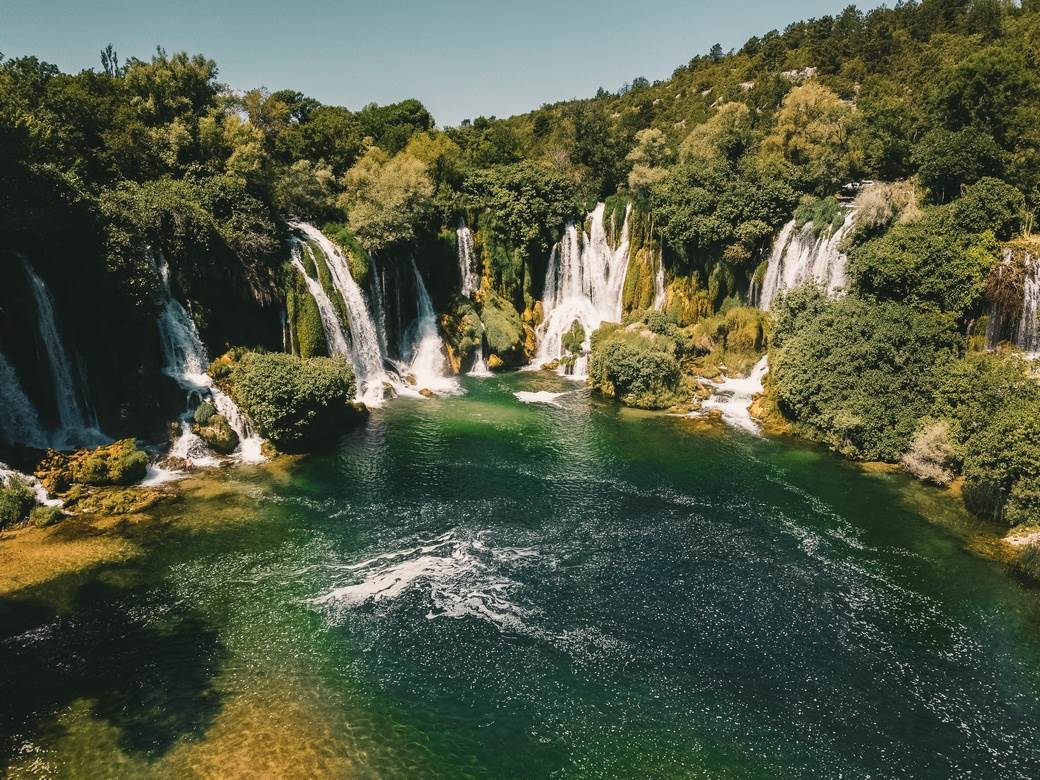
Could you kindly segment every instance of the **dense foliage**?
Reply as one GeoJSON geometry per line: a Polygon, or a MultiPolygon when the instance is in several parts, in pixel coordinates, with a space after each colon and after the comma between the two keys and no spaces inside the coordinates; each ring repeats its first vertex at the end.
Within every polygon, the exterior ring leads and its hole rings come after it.
{"type": "Polygon", "coordinates": [[[343,429],[344,423],[356,417],[357,413],[352,404],[356,389],[353,373],[348,363],[342,358],[314,358],[304,359],[281,353],[262,353],[248,352],[235,362],[226,380],[233,398],[256,425],[258,432],[282,451],[296,452],[335,436],[343,429]]]}

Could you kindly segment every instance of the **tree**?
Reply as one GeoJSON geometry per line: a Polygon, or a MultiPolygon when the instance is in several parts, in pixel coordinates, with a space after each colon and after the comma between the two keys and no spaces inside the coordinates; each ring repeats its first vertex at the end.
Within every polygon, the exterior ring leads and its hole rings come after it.
{"type": "Polygon", "coordinates": [[[415,240],[418,226],[426,220],[431,212],[434,187],[424,163],[406,152],[391,157],[379,147],[371,147],[342,178],[343,192],[337,204],[347,212],[347,221],[350,229],[365,249],[371,252],[381,250],[391,245],[406,243],[415,240]]]}
{"type": "Polygon", "coordinates": [[[914,148],[912,160],[917,166],[922,183],[929,189],[933,201],[944,203],[957,196],[963,186],[977,181],[985,176],[999,176],[1003,168],[1001,149],[991,136],[973,127],[967,127],[955,132],[941,128],[930,130],[914,148]]]}

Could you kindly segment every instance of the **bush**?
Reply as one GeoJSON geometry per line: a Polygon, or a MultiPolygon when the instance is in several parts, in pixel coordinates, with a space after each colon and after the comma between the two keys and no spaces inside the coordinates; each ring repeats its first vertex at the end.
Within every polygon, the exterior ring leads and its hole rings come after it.
{"type": "Polygon", "coordinates": [[[981,515],[1015,525],[1040,522],[1040,401],[1035,398],[1007,406],[996,413],[982,429],[968,438],[964,450],[965,501],[969,508],[981,515]]]}
{"type": "Polygon", "coordinates": [[[1021,192],[1013,186],[995,178],[987,177],[966,188],[962,196],[951,204],[953,221],[959,230],[970,233],[983,233],[990,230],[999,240],[1007,241],[1021,228],[1022,216],[1026,209],[1025,199],[1021,192]]]}
{"type": "Polygon", "coordinates": [[[16,476],[8,476],[6,483],[0,482],[0,528],[4,528],[24,521],[29,515],[36,502],[32,488],[23,480],[16,476]]]}
{"type": "Polygon", "coordinates": [[[516,362],[522,359],[524,333],[520,315],[509,301],[492,291],[486,295],[481,311],[481,319],[483,323],[485,336],[490,352],[499,356],[507,363],[516,362]]]}
{"type": "Polygon", "coordinates": [[[29,520],[35,527],[47,527],[55,524],[61,521],[65,516],[57,506],[38,505],[33,508],[29,515],[29,520]]]}
{"type": "Polygon", "coordinates": [[[230,392],[243,411],[252,419],[259,433],[282,451],[297,452],[333,436],[358,415],[351,403],[356,390],[352,368],[343,358],[310,358],[305,360],[291,355],[279,353],[247,353],[234,365],[231,375],[230,392]]]}
{"type": "Polygon", "coordinates": [[[852,297],[826,301],[816,293],[782,297],[778,308],[771,362],[771,384],[783,415],[802,424],[805,430],[844,454],[858,459],[897,461],[907,449],[921,419],[930,411],[936,365],[947,363],[958,343],[950,318],[907,305],[887,302],[875,304],[852,297]]]}
{"type": "Polygon", "coordinates": [[[119,485],[130,485],[144,478],[149,461],[147,454],[137,449],[134,439],[124,439],[112,445],[74,455],[71,464],[71,482],[96,486],[119,485]]]}
{"type": "Polygon", "coordinates": [[[911,181],[899,181],[895,182],[877,182],[863,189],[857,196],[854,203],[857,229],[871,231],[886,228],[894,221],[905,222],[914,222],[920,215],[915,187],[911,181]]]}
{"type": "Polygon", "coordinates": [[[958,461],[957,451],[950,438],[949,424],[945,421],[930,421],[923,425],[915,435],[909,451],[902,458],[903,467],[919,479],[939,485],[946,485],[953,479],[958,461]]]}
{"type": "Polygon", "coordinates": [[[588,365],[589,381],[594,390],[608,397],[617,398],[627,405],[639,408],[654,409],[668,408],[678,402],[681,377],[679,363],[676,357],[676,341],[668,337],[656,334],[638,322],[625,327],[611,324],[605,325],[592,334],[592,346],[588,365]]]}

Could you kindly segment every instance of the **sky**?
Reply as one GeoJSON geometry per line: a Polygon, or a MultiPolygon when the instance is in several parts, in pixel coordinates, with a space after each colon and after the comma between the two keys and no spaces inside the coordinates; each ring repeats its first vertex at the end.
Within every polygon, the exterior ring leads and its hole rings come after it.
{"type": "MultiPolygon", "coordinates": [[[[202,53],[219,63],[220,81],[234,88],[294,89],[323,102],[357,109],[370,102],[387,103],[414,97],[422,101],[442,127],[481,115],[505,117],[563,99],[591,96],[601,86],[611,91],[641,75],[652,80],[667,78],[675,68],[719,42],[725,50],[740,47],[748,37],[783,28],[792,21],[839,12],[850,0],[641,0],[582,3],[553,0],[338,0],[252,0],[0,0],[0,52],[9,57],[32,54],[69,72],[99,65],[99,51],[111,42],[121,57],[148,58],[159,44],[169,52],[202,53]]],[[[867,0],[856,4],[865,10],[882,4],[867,0]]]]}

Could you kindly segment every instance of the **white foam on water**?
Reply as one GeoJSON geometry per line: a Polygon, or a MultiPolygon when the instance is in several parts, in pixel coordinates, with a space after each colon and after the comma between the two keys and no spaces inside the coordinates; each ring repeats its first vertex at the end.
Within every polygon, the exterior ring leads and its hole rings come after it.
{"type": "Polygon", "coordinates": [[[520,402],[527,404],[542,404],[555,406],[559,407],[561,405],[556,402],[558,398],[568,394],[567,392],[533,391],[518,391],[513,394],[520,402]]]}
{"type": "Polygon", "coordinates": [[[750,413],[750,409],[754,396],[764,391],[763,379],[768,371],[768,356],[763,356],[746,378],[726,378],[721,382],[704,379],[700,380],[713,387],[713,395],[702,403],[701,411],[692,413],[698,417],[711,410],[717,410],[721,414],[723,421],[732,426],[757,435],[761,434],[760,426],[750,413]]]}

